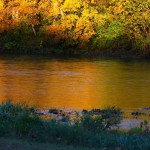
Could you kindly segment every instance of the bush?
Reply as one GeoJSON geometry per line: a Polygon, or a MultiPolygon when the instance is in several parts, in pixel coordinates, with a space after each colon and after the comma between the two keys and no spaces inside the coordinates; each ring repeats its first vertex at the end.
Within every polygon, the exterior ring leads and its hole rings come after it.
{"type": "Polygon", "coordinates": [[[80,122],[83,127],[89,130],[94,132],[98,132],[109,129],[113,127],[118,126],[122,119],[122,114],[121,110],[114,107],[109,107],[111,108],[108,108],[101,110],[99,114],[94,114],[94,110],[90,112],[85,114],[81,117],[81,121],[80,122]]]}
{"type": "Polygon", "coordinates": [[[96,132],[100,132],[100,131],[104,130],[104,126],[102,117],[100,116],[95,116],[88,114],[87,114],[81,117],[81,125],[85,128],[90,131],[96,132]]]}
{"type": "Polygon", "coordinates": [[[150,144],[149,142],[150,136],[149,132],[138,131],[124,132],[113,131],[108,129],[112,127],[117,125],[122,119],[122,115],[121,110],[114,107],[109,108],[97,111],[97,115],[94,110],[86,113],[82,116],[78,116],[79,120],[74,125],[69,122],[63,123],[60,121],[54,120],[45,120],[41,118],[39,114],[36,113],[35,108],[31,108],[26,105],[22,104],[14,104],[10,101],[7,102],[0,105],[0,136],[6,136],[20,138],[24,138],[30,140],[38,141],[43,142],[50,142],[61,143],[78,146],[82,146],[102,149],[106,148],[107,149],[115,149],[119,148],[123,150],[130,150],[135,149],[137,150],[150,149],[150,144]]]}

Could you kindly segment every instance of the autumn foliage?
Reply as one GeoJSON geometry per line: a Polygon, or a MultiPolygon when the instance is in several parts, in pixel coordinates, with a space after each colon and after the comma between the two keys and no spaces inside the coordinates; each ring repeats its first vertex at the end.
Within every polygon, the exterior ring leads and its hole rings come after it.
{"type": "Polygon", "coordinates": [[[0,32],[1,36],[0,41],[0,48],[6,49],[13,49],[17,46],[18,42],[23,43],[27,45],[26,41],[30,40],[28,43],[32,44],[40,49],[45,47],[48,49],[51,47],[71,48],[76,49],[72,53],[80,53],[81,49],[85,49],[86,52],[99,51],[108,51],[111,53],[118,52],[122,53],[128,51],[132,51],[132,52],[146,55],[150,54],[150,0],[0,0],[0,32]],[[17,38],[20,40],[15,43],[17,38]],[[31,42],[31,39],[35,40],[31,42]]]}

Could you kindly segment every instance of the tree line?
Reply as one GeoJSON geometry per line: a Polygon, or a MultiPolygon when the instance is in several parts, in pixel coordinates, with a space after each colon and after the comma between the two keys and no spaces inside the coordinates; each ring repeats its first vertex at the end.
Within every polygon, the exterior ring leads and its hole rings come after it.
{"type": "Polygon", "coordinates": [[[20,51],[29,51],[25,49],[33,49],[42,53],[45,51],[49,52],[49,48],[53,48],[58,50],[51,50],[55,53],[91,53],[95,52],[122,53],[129,53],[146,55],[150,55],[150,0],[0,0],[0,47],[1,51],[9,51],[14,52],[16,48],[20,51]]]}

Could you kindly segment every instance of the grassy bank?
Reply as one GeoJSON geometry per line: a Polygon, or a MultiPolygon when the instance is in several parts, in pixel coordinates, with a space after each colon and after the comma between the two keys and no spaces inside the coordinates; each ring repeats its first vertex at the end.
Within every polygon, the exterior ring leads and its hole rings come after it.
{"type": "Polygon", "coordinates": [[[93,148],[77,147],[67,145],[63,144],[46,143],[41,143],[33,141],[32,142],[27,140],[14,138],[8,138],[4,137],[6,138],[0,138],[0,149],[3,150],[94,150],[93,148]]]}
{"type": "Polygon", "coordinates": [[[99,113],[95,112],[97,111],[88,113],[87,114],[86,110],[82,116],[77,115],[74,119],[75,119],[73,125],[70,120],[67,116],[64,116],[63,120],[51,119],[42,119],[42,118],[35,108],[24,105],[13,104],[9,101],[0,105],[0,137],[6,139],[6,143],[10,143],[6,137],[9,137],[11,142],[12,142],[14,138],[16,139],[20,138],[24,140],[29,141],[41,143],[47,143],[49,144],[54,143],[54,146],[62,144],[65,145],[73,145],[68,149],[74,149],[75,146],[77,150],[79,146],[80,147],[84,147],[86,149],[90,148],[97,149],[111,149],[134,150],[132,149],[141,150],[146,150],[150,149],[150,145],[149,141],[150,137],[150,134],[148,130],[143,130],[139,128],[133,129],[127,132],[125,131],[111,130],[112,127],[116,127],[122,119],[122,114],[120,109],[112,108],[108,108],[104,109],[99,113]]]}

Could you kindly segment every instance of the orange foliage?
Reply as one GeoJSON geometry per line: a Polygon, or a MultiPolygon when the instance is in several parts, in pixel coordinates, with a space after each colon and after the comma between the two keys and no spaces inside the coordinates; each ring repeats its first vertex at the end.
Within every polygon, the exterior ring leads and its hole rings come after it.
{"type": "MultiPolygon", "coordinates": [[[[25,26],[31,26],[36,36],[36,32],[44,30],[46,34],[54,36],[54,38],[62,39],[66,39],[77,40],[81,43],[86,43],[90,41],[94,35],[98,35],[100,37],[98,34],[104,32],[99,30],[100,25],[105,27],[103,28],[109,29],[106,33],[109,31],[111,36],[111,32],[116,31],[110,25],[116,18],[117,22],[121,22],[128,32],[127,32],[130,36],[128,37],[133,37],[137,39],[142,36],[147,37],[149,31],[148,29],[149,21],[148,23],[149,13],[148,6],[145,5],[148,3],[141,2],[140,0],[136,0],[136,3],[129,0],[95,0],[7,0],[7,4],[5,0],[0,0],[0,32],[10,29],[12,29],[23,24],[25,26]],[[137,10],[137,2],[139,6],[137,10]],[[142,21],[137,22],[138,19],[142,21]],[[146,27],[145,24],[148,24],[146,27]]],[[[116,25],[115,28],[119,27],[116,25]]]]}

